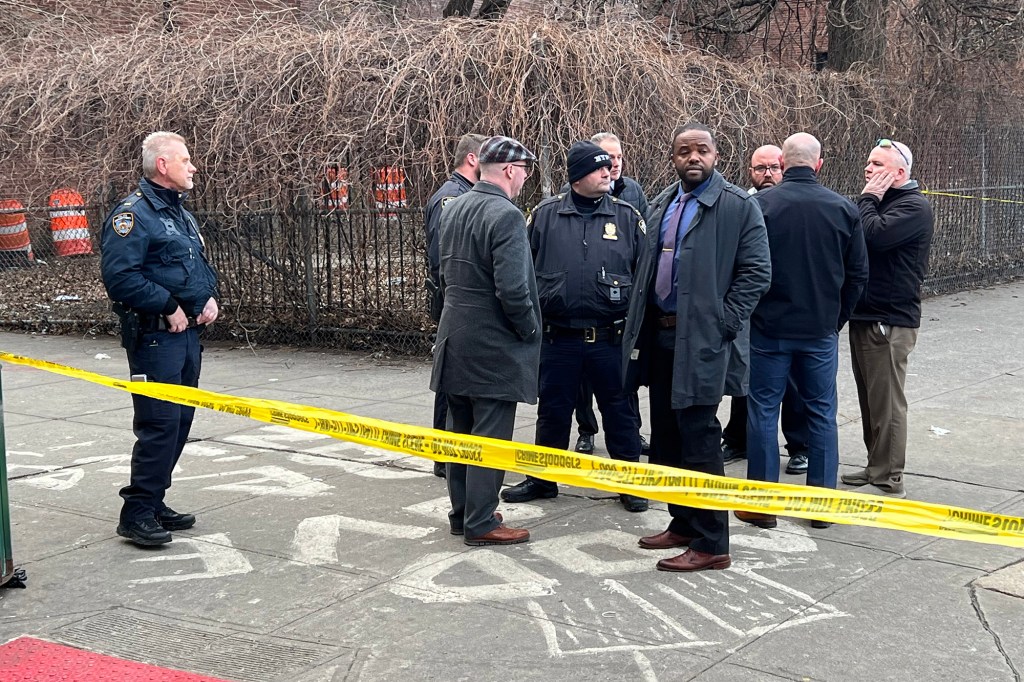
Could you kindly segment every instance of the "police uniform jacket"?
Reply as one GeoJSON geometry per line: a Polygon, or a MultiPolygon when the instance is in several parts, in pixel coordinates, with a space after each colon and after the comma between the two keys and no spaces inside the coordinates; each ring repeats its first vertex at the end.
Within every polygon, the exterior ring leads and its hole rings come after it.
{"type": "Polygon", "coordinates": [[[186,315],[195,316],[201,313],[208,300],[217,296],[217,276],[207,260],[195,217],[183,208],[181,193],[161,187],[143,178],[136,192],[119,202],[104,222],[101,238],[101,271],[104,284],[110,298],[146,315],[155,316],[172,314],[179,304],[186,315]]]}
{"type": "Polygon", "coordinates": [[[523,215],[504,192],[492,183],[480,181],[467,193],[444,210],[439,233],[440,283],[444,290],[444,305],[438,327],[430,386],[432,390],[462,396],[532,403],[537,402],[541,334],[536,282],[523,215]]]}
{"type": "Polygon", "coordinates": [[[642,248],[646,228],[642,217],[634,206],[605,194],[592,215],[584,215],[578,211],[570,194],[553,196],[540,203],[531,214],[529,226],[530,244],[534,259],[543,324],[571,328],[601,327],[625,319],[633,289],[634,273],[642,248]]]}
{"type": "Polygon", "coordinates": [[[451,176],[430,198],[424,210],[424,222],[428,261],[431,280],[436,283],[439,281],[439,267],[440,263],[438,233],[442,210],[449,201],[469,191],[473,187],[473,183],[457,172],[453,172],[451,176]]]}
{"type": "MultiPolygon", "coordinates": [[[[737,338],[762,294],[768,289],[771,281],[771,263],[766,229],[758,203],[746,191],[728,182],[716,170],[708,185],[697,197],[697,212],[678,249],[677,298],[671,405],[674,410],[692,406],[718,404],[725,393],[729,373],[742,373],[744,394],[750,353],[743,353],[743,366],[730,366],[737,338]]],[[[623,343],[623,362],[628,367],[635,349],[639,376],[645,376],[644,368],[658,327],[653,317],[657,315],[657,306],[647,304],[655,283],[659,230],[667,209],[679,191],[680,183],[676,181],[652,201],[649,212],[650,224],[636,278],[636,289],[632,295],[623,343]]]]}

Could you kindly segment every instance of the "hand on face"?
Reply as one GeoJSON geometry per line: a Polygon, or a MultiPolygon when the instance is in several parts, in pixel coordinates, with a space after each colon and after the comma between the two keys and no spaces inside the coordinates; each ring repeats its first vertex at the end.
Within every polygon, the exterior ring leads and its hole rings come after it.
{"type": "Polygon", "coordinates": [[[869,194],[881,199],[885,193],[893,184],[895,177],[892,173],[886,170],[880,170],[871,174],[861,194],[869,194]]]}

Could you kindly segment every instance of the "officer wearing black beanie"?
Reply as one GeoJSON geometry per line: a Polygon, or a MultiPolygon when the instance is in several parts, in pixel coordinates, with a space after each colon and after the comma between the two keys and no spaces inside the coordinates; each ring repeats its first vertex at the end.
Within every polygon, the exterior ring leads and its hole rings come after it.
{"type": "MultiPolygon", "coordinates": [[[[568,450],[573,410],[583,377],[590,379],[606,427],[606,446],[613,459],[636,462],[640,455],[639,426],[624,386],[621,345],[625,316],[633,290],[632,281],[647,230],[641,214],[629,204],[609,195],[611,158],[602,147],[586,140],[571,145],[566,162],[571,191],[545,200],[532,211],[528,227],[538,286],[544,335],[541,352],[540,383],[536,444],[568,450]]],[[[523,502],[538,498],[555,498],[559,492],[556,483],[531,477],[501,493],[505,502],[523,502]]],[[[627,511],[639,512],[648,509],[647,500],[627,494],[619,497],[627,511]]]]}
{"type": "MultiPolygon", "coordinates": [[[[611,132],[600,132],[590,138],[590,142],[596,144],[608,154],[611,160],[611,187],[609,192],[612,196],[637,208],[643,216],[647,213],[648,203],[642,187],[633,179],[623,174],[624,162],[622,144],[619,138],[611,132]]],[[[593,454],[595,449],[594,438],[599,431],[598,422],[593,405],[593,392],[585,378],[580,388],[575,410],[579,435],[574,448],[578,453],[593,454]]],[[[641,426],[639,398],[635,391],[630,394],[629,398],[641,426]]],[[[650,455],[650,446],[641,433],[641,455],[650,455]]],[[[570,193],[571,187],[567,181],[560,191],[566,194],[570,193]]],[[[581,211],[585,210],[576,202],[581,211]]]]}

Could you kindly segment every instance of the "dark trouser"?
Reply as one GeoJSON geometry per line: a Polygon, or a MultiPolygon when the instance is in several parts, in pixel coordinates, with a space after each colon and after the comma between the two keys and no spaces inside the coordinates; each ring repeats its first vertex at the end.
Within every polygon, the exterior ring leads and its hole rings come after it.
{"type": "MultiPolygon", "coordinates": [[[[190,431],[195,408],[132,394],[134,412],[133,429],[137,440],[132,453],[130,483],[119,492],[124,501],[120,515],[121,522],[132,522],[160,512],[165,508],[164,497],[166,491],[171,485],[171,477],[190,431]]],[[[146,374],[149,381],[198,387],[201,364],[201,349],[198,330],[191,328],[179,333],[160,331],[143,335],[140,345],[127,353],[131,374],[146,374]]]]}
{"type": "Polygon", "coordinates": [[[877,322],[851,322],[849,333],[853,369],[861,410],[863,435],[868,454],[867,474],[871,483],[887,485],[901,483],[905,465],[908,423],[905,390],[908,357],[916,345],[918,328],[887,327],[887,333],[883,334],[877,322]]]}
{"type": "Polygon", "coordinates": [[[751,329],[750,358],[750,386],[748,406],[748,479],[775,482],[779,481],[778,430],[781,403],[789,381],[794,384],[805,407],[809,439],[807,485],[835,488],[838,466],[837,387],[836,380],[838,361],[838,333],[819,339],[778,339],[766,336],[756,329],[751,329]]]}
{"type": "MultiPolygon", "coordinates": [[[[535,444],[561,449],[568,449],[573,412],[583,376],[588,376],[603,420],[606,447],[613,459],[636,462],[640,455],[639,428],[635,412],[628,399],[628,392],[623,388],[622,347],[607,340],[587,342],[582,338],[562,336],[545,336],[541,350],[538,413],[535,444]]],[[[556,484],[548,483],[553,489],[556,484]]]]}
{"type": "MultiPolygon", "coordinates": [[[[580,383],[575,410],[576,419],[578,426],[578,432],[581,436],[586,435],[594,436],[598,433],[598,424],[593,405],[594,393],[588,377],[584,377],[580,383]]],[[[639,398],[636,391],[627,392],[628,399],[637,419],[638,429],[643,425],[639,407],[639,398]]]]}
{"type": "MultiPolygon", "coordinates": [[[[505,472],[501,470],[462,464],[448,463],[446,476],[452,511],[448,514],[453,527],[463,527],[466,537],[473,538],[485,535],[500,525],[494,517],[505,472]]],[[[508,440],[512,439],[517,403],[512,401],[470,397],[448,394],[448,407],[453,432],[508,440]]]]}
{"type": "MultiPolygon", "coordinates": [[[[660,330],[650,356],[650,386],[651,462],[677,468],[717,475],[724,475],[724,466],[720,443],[722,432],[717,416],[718,405],[696,405],[682,409],[672,409],[671,404],[672,381],[674,358],[675,329],[660,330]]],[[[668,508],[672,518],[668,529],[674,533],[694,539],[690,545],[694,550],[715,554],[727,554],[729,550],[728,516],[726,511],[717,511],[670,504],[668,508]]]]}
{"type": "Polygon", "coordinates": [[[432,427],[437,430],[447,430],[448,405],[446,392],[441,391],[437,391],[435,395],[432,427]]]}
{"type": "MultiPolygon", "coordinates": [[[[796,389],[791,376],[786,387],[781,409],[781,424],[785,442],[785,448],[790,456],[807,452],[808,437],[805,408],[796,389]]],[[[729,421],[723,431],[723,443],[731,448],[740,452],[747,452],[747,433],[746,429],[748,398],[744,396],[734,396],[731,401],[729,421]]]]}

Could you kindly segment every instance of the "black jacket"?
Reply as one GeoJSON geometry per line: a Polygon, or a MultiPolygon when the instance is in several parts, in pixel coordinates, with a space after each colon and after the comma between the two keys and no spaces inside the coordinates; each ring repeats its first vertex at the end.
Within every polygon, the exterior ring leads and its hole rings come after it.
{"type": "Polygon", "coordinates": [[[767,337],[788,339],[820,339],[835,333],[846,324],[867,280],[868,272],[867,259],[859,212],[850,200],[821,185],[812,169],[804,165],[786,169],[781,185],[753,194],[761,207],[767,229],[772,265],[772,281],[768,292],[763,295],[751,316],[751,324],[767,337]]]}
{"type": "Polygon", "coordinates": [[[577,209],[570,194],[553,196],[540,203],[531,213],[528,229],[531,248],[533,253],[543,322],[563,327],[578,328],[607,325],[625,318],[633,288],[633,276],[644,239],[645,224],[636,207],[605,194],[592,215],[583,215],[577,209]]]}
{"type": "Polygon", "coordinates": [[[621,175],[619,180],[615,182],[611,192],[612,196],[620,200],[628,203],[637,208],[641,215],[645,217],[649,208],[647,199],[643,190],[639,183],[631,178],[621,175]]]}
{"type": "Polygon", "coordinates": [[[440,262],[438,242],[438,229],[440,224],[442,209],[452,199],[466,193],[473,187],[473,183],[457,172],[453,172],[451,176],[429,199],[424,210],[424,222],[430,278],[436,284],[439,280],[439,266],[440,262]]]}
{"type": "Polygon", "coordinates": [[[117,204],[104,221],[101,236],[101,275],[110,299],[142,313],[153,316],[172,314],[179,305],[187,315],[199,315],[210,298],[217,298],[217,276],[208,262],[196,219],[182,204],[182,194],[141,179],[138,190],[117,204]]]}
{"type": "Polygon", "coordinates": [[[851,319],[858,321],[880,322],[893,326],[919,328],[921,312],[920,289],[927,272],[929,252],[933,233],[933,216],[930,204],[920,191],[916,181],[911,181],[898,188],[889,188],[880,201],[874,195],[865,194],[860,196],[857,203],[861,216],[869,262],[869,277],[867,285],[851,319]]]}

